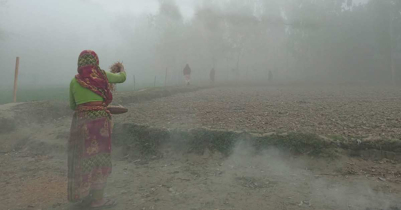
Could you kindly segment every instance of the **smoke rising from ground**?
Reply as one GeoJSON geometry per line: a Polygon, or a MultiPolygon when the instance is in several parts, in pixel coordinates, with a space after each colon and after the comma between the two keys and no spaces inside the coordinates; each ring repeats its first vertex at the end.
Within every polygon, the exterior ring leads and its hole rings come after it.
{"type": "Polygon", "coordinates": [[[268,191],[271,192],[271,196],[278,196],[280,200],[286,200],[283,205],[288,207],[282,209],[290,208],[291,205],[299,208],[309,207],[315,209],[390,209],[397,204],[397,198],[377,192],[371,185],[359,178],[352,178],[341,175],[327,174],[327,171],[337,170],[347,164],[345,160],[321,161],[303,157],[296,157],[285,153],[277,149],[270,149],[259,154],[254,150],[256,149],[243,142],[237,145],[233,153],[227,160],[222,163],[222,170],[226,172],[224,176],[227,180],[236,181],[245,186],[261,190],[261,193],[268,191]]]}

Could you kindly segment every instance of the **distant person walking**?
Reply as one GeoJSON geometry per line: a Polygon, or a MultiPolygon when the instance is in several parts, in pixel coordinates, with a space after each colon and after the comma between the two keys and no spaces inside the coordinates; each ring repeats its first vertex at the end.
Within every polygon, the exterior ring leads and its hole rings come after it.
{"type": "Polygon", "coordinates": [[[190,85],[191,75],[191,71],[192,73],[191,69],[187,63],[183,71],[183,72],[185,79],[186,85],[190,85]]]}
{"type": "Polygon", "coordinates": [[[273,74],[271,70],[269,70],[268,75],[268,82],[272,82],[273,80],[273,74]]]}
{"type": "Polygon", "coordinates": [[[126,74],[123,66],[120,73],[110,73],[100,69],[98,56],[94,51],[86,50],[80,54],[78,61],[78,73],[72,80],[70,86],[70,106],[75,112],[72,122],[70,137],[68,144],[68,200],[71,202],[78,202],[87,203],[88,207],[85,209],[96,208],[111,207],[117,204],[115,201],[104,198],[104,192],[108,177],[111,173],[112,169],[111,156],[111,143],[112,121],[111,113],[107,110],[107,106],[112,102],[113,98],[109,83],[123,83],[126,79],[126,74]]]}
{"type": "Polygon", "coordinates": [[[210,72],[210,79],[212,83],[213,86],[215,82],[215,75],[216,73],[214,68],[212,68],[212,70],[210,72]]]}

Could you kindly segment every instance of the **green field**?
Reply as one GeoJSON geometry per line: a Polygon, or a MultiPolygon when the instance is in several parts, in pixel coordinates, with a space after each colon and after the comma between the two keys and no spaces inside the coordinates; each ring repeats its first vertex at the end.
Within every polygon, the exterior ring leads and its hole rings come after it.
{"type": "MultiPolygon", "coordinates": [[[[68,101],[69,97],[69,86],[54,86],[32,87],[25,86],[23,87],[19,87],[17,94],[17,102],[41,101],[46,100],[57,100],[68,101]]],[[[1,88],[0,95],[0,104],[5,104],[13,102],[13,88],[1,88]]],[[[126,85],[122,85],[117,87],[117,91],[133,91],[133,87],[126,85]]],[[[147,88],[153,87],[152,83],[147,85],[138,87],[136,88],[137,90],[147,88]]]]}
{"type": "MultiPolygon", "coordinates": [[[[17,102],[37,101],[48,100],[63,100],[67,101],[69,96],[68,89],[68,87],[50,86],[48,87],[38,88],[34,88],[22,87],[18,89],[17,96],[17,102]]],[[[10,87],[10,89],[3,89],[0,93],[0,104],[12,103],[13,99],[13,91],[10,87]]]]}

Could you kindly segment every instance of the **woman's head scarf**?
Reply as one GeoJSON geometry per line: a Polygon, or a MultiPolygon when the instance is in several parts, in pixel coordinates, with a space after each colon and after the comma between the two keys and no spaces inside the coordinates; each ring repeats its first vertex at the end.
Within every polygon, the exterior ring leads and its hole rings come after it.
{"type": "Polygon", "coordinates": [[[99,64],[99,59],[97,55],[94,51],[88,50],[84,50],[80,55],[78,61],[78,73],[75,78],[81,86],[90,90],[97,94],[103,98],[107,106],[112,102],[113,97],[111,92],[110,87],[105,71],[100,69],[99,64]]]}

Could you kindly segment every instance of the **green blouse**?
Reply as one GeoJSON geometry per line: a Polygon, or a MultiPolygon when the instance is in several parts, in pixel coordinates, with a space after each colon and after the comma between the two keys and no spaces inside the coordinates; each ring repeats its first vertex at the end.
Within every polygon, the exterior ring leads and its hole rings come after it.
{"type": "MultiPolygon", "coordinates": [[[[73,78],[70,84],[70,91],[69,95],[70,101],[70,109],[75,110],[78,105],[90,102],[103,101],[103,98],[90,90],[83,87],[79,84],[75,78],[73,78]]],[[[106,74],[109,81],[109,83],[121,83],[125,82],[126,78],[126,73],[124,72],[115,74],[106,71],[106,74]]]]}

